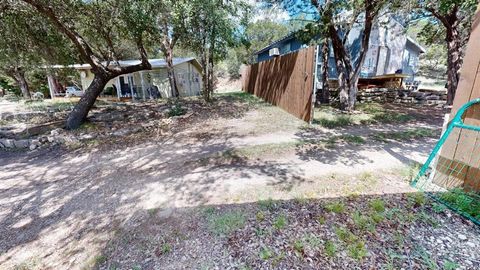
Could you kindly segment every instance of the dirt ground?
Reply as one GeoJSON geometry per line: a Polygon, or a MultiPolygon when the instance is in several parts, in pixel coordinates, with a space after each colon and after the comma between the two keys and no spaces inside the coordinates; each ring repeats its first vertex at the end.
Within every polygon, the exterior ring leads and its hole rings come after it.
{"type": "Polygon", "coordinates": [[[413,165],[424,161],[435,143],[443,123],[443,111],[435,108],[389,105],[390,110],[411,115],[413,119],[400,123],[375,123],[327,129],[319,125],[307,125],[277,108],[240,95],[223,95],[211,106],[193,98],[181,102],[188,110],[184,116],[165,118],[164,110],[170,104],[148,103],[113,106],[109,104],[98,106],[85,129],[65,134],[82,138],[73,145],[54,144],[31,151],[0,151],[0,269],[310,269],[326,268],[335,269],[389,269],[426,269],[430,267],[449,269],[474,269],[479,267],[480,256],[470,252],[480,247],[479,230],[471,223],[428,201],[405,195],[414,191],[406,180],[414,171],[413,165]],[[431,135],[409,138],[409,132],[420,127],[434,131],[431,135]],[[385,207],[375,215],[366,215],[375,199],[381,200],[385,207]],[[137,126],[143,128],[130,132],[122,132],[137,126]],[[396,239],[395,231],[403,234],[403,239],[396,239]],[[367,223],[365,231],[357,223],[367,223]],[[335,203],[344,205],[331,208],[335,203]],[[352,235],[341,231],[349,230],[352,235]]]}

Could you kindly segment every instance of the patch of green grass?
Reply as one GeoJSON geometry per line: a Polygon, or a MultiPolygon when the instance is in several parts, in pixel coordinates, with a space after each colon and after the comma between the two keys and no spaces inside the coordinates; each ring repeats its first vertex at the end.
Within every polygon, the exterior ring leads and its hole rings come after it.
{"type": "Polygon", "coordinates": [[[334,129],[336,128],[348,126],[353,124],[353,122],[350,116],[346,115],[336,115],[336,116],[328,118],[327,117],[323,117],[315,118],[312,122],[313,124],[317,124],[329,129],[334,129]]]}
{"type": "Polygon", "coordinates": [[[297,195],[294,199],[296,203],[303,205],[307,203],[308,202],[308,198],[304,197],[306,196],[300,195],[298,197],[297,195]]]}
{"type": "Polygon", "coordinates": [[[265,210],[272,211],[276,209],[276,205],[275,201],[271,198],[269,198],[265,200],[259,200],[257,203],[260,209],[265,210]]]}
{"type": "Polygon", "coordinates": [[[370,208],[374,211],[378,213],[383,213],[385,210],[385,202],[381,199],[374,199],[369,202],[369,204],[370,208]]]}
{"type": "Polygon", "coordinates": [[[287,219],[285,215],[284,214],[280,214],[282,215],[277,216],[273,222],[273,227],[278,230],[280,230],[284,228],[287,224],[287,219]]]}
{"type": "Polygon", "coordinates": [[[392,112],[385,112],[383,113],[379,113],[375,114],[372,118],[375,122],[386,123],[401,123],[410,121],[414,119],[414,117],[409,115],[400,113],[392,112]]]}
{"type": "Polygon", "coordinates": [[[440,195],[440,199],[444,201],[454,208],[461,212],[470,216],[477,219],[480,219],[480,196],[472,192],[466,192],[460,188],[455,188],[451,190],[440,195]]]}
{"type": "Polygon", "coordinates": [[[309,234],[303,238],[303,241],[309,245],[310,247],[315,248],[319,247],[321,243],[321,242],[320,238],[319,238],[313,234],[309,234]]]}
{"type": "Polygon", "coordinates": [[[439,224],[437,220],[433,217],[424,211],[421,211],[416,214],[416,220],[424,222],[424,223],[432,226],[433,227],[438,227],[439,224]]]}
{"type": "Polygon", "coordinates": [[[373,221],[373,222],[377,224],[378,223],[382,222],[385,218],[383,214],[381,213],[380,213],[375,212],[371,214],[371,218],[373,221]]]}
{"type": "Polygon", "coordinates": [[[373,135],[373,138],[378,141],[385,142],[392,141],[408,141],[416,139],[425,138],[429,138],[436,137],[437,135],[435,130],[427,128],[417,128],[413,129],[404,131],[386,132],[379,132],[373,135]]]}
{"type": "Polygon", "coordinates": [[[438,203],[433,203],[432,206],[432,210],[436,213],[440,213],[444,212],[447,208],[444,204],[438,203]]]}
{"type": "Polygon", "coordinates": [[[258,211],[256,214],[256,219],[257,221],[261,221],[265,220],[265,215],[262,211],[258,211]]]}
{"type": "Polygon", "coordinates": [[[276,255],[272,260],[272,266],[275,267],[285,258],[285,254],[284,252],[280,252],[280,254],[276,255]]]}
{"type": "Polygon", "coordinates": [[[362,172],[364,173],[360,174],[359,179],[363,182],[364,182],[368,183],[373,184],[377,182],[377,178],[373,173],[369,172],[362,172]]]}
{"type": "Polygon", "coordinates": [[[449,260],[445,260],[443,264],[443,269],[448,270],[455,270],[459,268],[461,266],[455,262],[449,260]]]}
{"type": "Polygon", "coordinates": [[[266,235],[266,231],[261,228],[256,228],[255,230],[255,234],[260,237],[262,237],[266,235]]]}
{"type": "Polygon", "coordinates": [[[335,144],[339,141],[340,141],[351,144],[361,145],[366,143],[366,141],[363,137],[356,135],[351,135],[347,134],[345,135],[333,136],[326,141],[327,145],[331,146],[335,144]]]}
{"type": "Polygon", "coordinates": [[[432,270],[439,269],[439,267],[435,260],[432,258],[430,254],[426,252],[423,248],[422,248],[418,250],[419,256],[420,254],[419,258],[423,265],[428,269],[432,270]]]}
{"type": "Polygon", "coordinates": [[[322,225],[326,223],[326,218],[323,216],[319,216],[317,217],[317,221],[318,221],[320,225],[322,225]]]}
{"type": "Polygon", "coordinates": [[[422,206],[427,202],[427,198],[424,193],[420,192],[416,192],[414,193],[408,193],[407,195],[407,199],[409,203],[410,206],[414,206],[418,207],[422,206]]]}
{"type": "Polygon", "coordinates": [[[343,202],[333,202],[325,205],[325,208],[327,211],[339,214],[344,212],[345,208],[345,206],[343,202]]]}
{"type": "Polygon", "coordinates": [[[96,129],[96,127],[95,123],[89,122],[84,122],[80,127],[79,129],[81,130],[90,131],[96,129]]]}
{"type": "Polygon", "coordinates": [[[170,244],[169,243],[165,243],[163,244],[162,244],[161,248],[161,252],[162,254],[166,254],[170,252],[171,252],[172,248],[170,244]]]}
{"type": "MultiPolygon", "coordinates": [[[[214,207],[210,206],[206,206],[208,207],[204,207],[203,212],[203,214],[209,216],[209,215],[213,215],[216,211],[214,207]]],[[[156,209],[155,207],[154,209],[156,209]]]]}
{"type": "Polygon", "coordinates": [[[228,101],[237,101],[247,103],[250,105],[265,104],[266,104],[263,100],[253,95],[246,92],[240,91],[237,92],[219,93],[216,95],[220,98],[225,99],[228,101]]]}
{"type": "Polygon", "coordinates": [[[334,257],[336,255],[337,249],[335,245],[332,241],[328,240],[327,240],[324,245],[325,253],[330,257],[334,257]]]}
{"type": "Polygon", "coordinates": [[[293,244],[293,248],[295,252],[300,257],[304,252],[305,244],[300,240],[295,240],[293,244]]]}
{"type": "Polygon", "coordinates": [[[267,260],[273,257],[274,255],[274,254],[273,250],[267,247],[262,247],[262,248],[259,253],[259,257],[263,260],[267,260]]]}
{"type": "Polygon", "coordinates": [[[226,213],[217,215],[209,215],[208,217],[209,229],[214,233],[218,235],[227,235],[235,230],[240,228],[244,226],[246,220],[245,216],[242,212],[236,211],[231,211],[226,213]]]}
{"type": "Polygon", "coordinates": [[[63,111],[67,111],[72,110],[72,109],[76,104],[75,102],[67,101],[62,101],[54,100],[56,101],[48,102],[35,102],[27,103],[25,104],[28,109],[35,111],[57,111],[55,112],[63,111]]]}
{"type": "Polygon", "coordinates": [[[337,227],[335,230],[335,232],[337,236],[339,239],[340,240],[346,243],[353,243],[358,240],[358,237],[352,233],[349,229],[341,227],[337,227]]]}
{"type": "Polygon", "coordinates": [[[169,118],[170,117],[179,116],[184,115],[187,111],[186,109],[182,107],[180,103],[175,103],[170,109],[167,114],[169,118]]]}
{"type": "Polygon", "coordinates": [[[153,216],[157,214],[159,210],[159,208],[149,208],[151,209],[147,209],[148,214],[151,216],[153,216]]]}
{"type": "Polygon", "coordinates": [[[107,261],[107,257],[103,255],[98,255],[94,257],[94,262],[96,265],[100,265],[107,261]]]}
{"type": "Polygon", "coordinates": [[[352,219],[357,227],[358,228],[363,231],[367,231],[365,230],[372,232],[375,230],[375,224],[369,216],[363,215],[358,211],[355,211],[352,216],[352,219]]]}
{"type": "Polygon", "coordinates": [[[408,166],[402,167],[400,168],[399,173],[402,178],[403,179],[408,182],[410,182],[417,176],[421,166],[419,163],[413,163],[408,166]]]}
{"type": "Polygon", "coordinates": [[[386,111],[380,103],[372,102],[368,102],[366,103],[361,103],[356,106],[357,107],[356,109],[365,113],[372,114],[384,113],[386,111]]]}
{"type": "Polygon", "coordinates": [[[367,254],[367,250],[363,241],[359,240],[356,241],[348,245],[347,248],[348,253],[353,259],[358,260],[362,260],[367,254]]]}

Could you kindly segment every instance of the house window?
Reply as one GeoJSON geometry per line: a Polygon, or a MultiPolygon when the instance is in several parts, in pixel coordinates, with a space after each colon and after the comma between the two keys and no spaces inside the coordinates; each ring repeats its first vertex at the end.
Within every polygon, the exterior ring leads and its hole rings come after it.
{"type": "Polygon", "coordinates": [[[415,69],[418,65],[418,60],[419,62],[418,56],[414,54],[410,54],[409,57],[409,65],[413,68],[411,69],[415,69]]]}
{"type": "Polygon", "coordinates": [[[281,50],[281,54],[285,54],[289,52],[290,52],[291,48],[291,44],[289,43],[287,43],[283,45],[281,50]]]}

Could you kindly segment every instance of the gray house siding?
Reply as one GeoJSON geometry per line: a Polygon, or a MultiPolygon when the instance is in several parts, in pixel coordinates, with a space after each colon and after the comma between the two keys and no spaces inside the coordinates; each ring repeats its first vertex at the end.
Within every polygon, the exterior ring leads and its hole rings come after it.
{"type": "MultiPolygon", "coordinates": [[[[418,59],[423,50],[420,46],[410,39],[405,35],[403,26],[390,16],[382,16],[374,25],[370,38],[369,46],[360,75],[362,77],[369,77],[386,74],[391,74],[401,70],[405,74],[410,74],[412,79],[416,71],[415,64],[418,63],[418,59]]],[[[293,35],[290,35],[279,41],[270,45],[258,53],[257,58],[259,62],[271,59],[269,55],[269,49],[278,47],[281,55],[296,51],[306,46],[293,35]]],[[[358,61],[361,44],[362,30],[361,24],[357,24],[351,30],[347,40],[350,52],[354,62],[358,61]]],[[[337,75],[333,50],[330,50],[329,61],[329,77],[335,78],[337,75]]],[[[322,63],[320,54],[316,64],[320,66],[322,63]]]]}
{"type": "Polygon", "coordinates": [[[296,51],[302,48],[307,46],[303,44],[303,43],[294,37],[292,36],[291,38],[282,40],[278,42],[272,44],[258,54],[257,57],[257,61],[259,62],[268,60],[272,58],[273,57],[269,55],[269,50],[272,48],[279,48],[279,51],[281,55],[296,51]]]}

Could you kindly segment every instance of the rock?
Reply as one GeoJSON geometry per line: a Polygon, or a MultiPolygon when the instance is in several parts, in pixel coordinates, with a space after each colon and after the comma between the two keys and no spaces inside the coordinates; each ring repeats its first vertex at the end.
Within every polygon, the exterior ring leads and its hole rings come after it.
{"type": "Polygon", "coordinates": [[[0,139],[0,147],[5,148],[13,148],[15,147],[14,140],[10,139],[0,139]]]}
{"type": "Polygon", "coordinates": [[[40,143],[44,143],[48,142],[48,137],[46,136],[41,136],[43,137],[39,137],[39,139],[38,139],[40,143]]]}
{"type": "Polygon", "coordinates": [[[47,136],[47,141],[51,143],[53,143],[55,141],[55,137],[51,136],[47,136]]]}
{"type": "Polygon", "coordinates": [[[78,139],[81,140],[90,140],[95,138],[96,136],[92,134],[84,134],[80,135],[78,139]]]}
{"type": "Polygon", "coordinates": [[[59,128],[55,128],[57,129],[51,130],[50,134],[53,136],[59,136],[63,130],[59,128]]]}
{"type": "Polygon", "coordinates": [[[38,146],[34,144],[30,144],[29,149],[32,150],[36,150],[34,149],[38,148],[38,146]]]}
{"type": "Polygon", "coordinates": [[[18,141],[14,141],[14,144],[16,148],[29,148],[30,142],[29,140],[16,140],[18,141]]]}
{"type": "Polygon", "coordinates": [[[465,235],[461,234],[458,235],[458,239],[459,239],[463,241],[467,240],[467,237],[465,235]]]}

